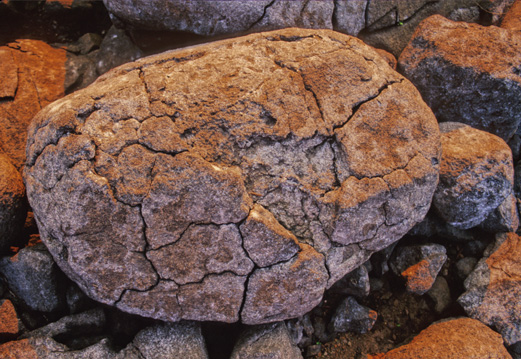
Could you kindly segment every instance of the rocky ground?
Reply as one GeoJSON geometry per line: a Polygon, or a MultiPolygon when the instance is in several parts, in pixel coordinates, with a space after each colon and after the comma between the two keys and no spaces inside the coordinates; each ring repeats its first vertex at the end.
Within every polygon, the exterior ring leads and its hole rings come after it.
{"type": "MultiPolygon", "coordinates": [[[[0,215],[0,275],[0,357],[81,358],[93,357],[128,358],[180,357],[249,358],[275,352],[278,358],[401,358],[474,357],[521,358],[520,282],[518,217],[521,139],[519,134],[521,86],[520,1],[446,1],[388,8],[377,2],[325,2],[312,8],[262,1],[247,11],[236,6],[219,17],[220,8],[198,14],[204,21],[191,18],[190,8],[179,12],[188,18],[180,28],[172,29],[152,12],[135,23],[130,11],[111,1],[0,1],[0,193],[2,204],[0,215]],[[34,178],[45,188],[51,188],[77,163],[69,158],[92,159],[89,147],[80,142],[58,140],[73,131],[66,119],[70,111],[53,104],[39,116],[29,132],[29,148],[26,153],[27,130],[36,113],[54,101],[83,89],[111,68],[162,51],[258,31],[290,26],[331,28],[360,38],[383,51],[386,61],[416,86],[440,123],[440,137],[427,137],[430,165],[439,171],[439,183],[435,187],[428,185],[429,169],[414,177],[418,187],[405,187],[413,199],[398,203],[382,216],[390,231],[411,225],[427,212],[414,189],[432,188],[433,203],[425,218],[398,241],[387,247],[393,237],[385,233],[385,249],[366,250],[353,270],[325,292],[323,299],[311,312],[274,324],[249,326],[242,323],[186,322],[173,326],[147,317],[204,320],[204,311],[186,316],[186,309],[161,315],[162,306],[134,299],[120,303],[123,293],[115,294],[103,275],[92,280],[96,288],[87,288],[83,279],[93,272],[67,268],[71,254],[58,251],[51,239],[54,228],[73,235],[75,223],[65,221],[57,227],[51,201],[35,191],[34,178]],[[27,206],[21,173],[26,165],[25,181],[41,222],[38,230],[31,207],[27,206]],[[57,148],[58,155],[43,150],[48,144],[57,148]],[[137,317],[114,308],[114,302],[127,312],[142,314],[137,317]],[[228,20],[242,14],[241,22],[228,20]],[[83,291],[105,304],[92,301],[83,291]]],[[[310,247],[321,247],[263,194],[261,185],[244,189],[261,197],[250,212],[223,221],[247,238],[246,225],[252,225],[251,234],[266,229],[277,233],[286,253],[269,263],[271,253],[255,254],[256,238],[248,251],[256,267],[270,268],[286,261],[292,269],[312,257],[310,247]],[[260,222],[251,212],[267,216],[260,222]]],[[[134,91],[132,105],[112,104],[111,117],[134,118],[148,149],[159,153],[184,152],[155,137],[153,127],[145,132],[149,119],[138,105],[140,93],[134,91]]],[[[316,112],[334,123],[338,104],[323,102],[319,76],[303,71],[301,75],[316,112]]],[[[361,84],[373,83],[377,91],[350,107],[362,117],[373,98],[385,103],[385,89],[403,80],[389,71],[390,80],[383,85],[376,79],[357,79],[361,84]]],[[[123,204],[142,206],[138,183],[148,174],[128,173],[130,186],[111,179],[123,204]]],[[[132,125],[129,120],[116,139],[104,143],[95,131],[81,128],[99,148],[115,157],[126,146],[132,125]]],[[[379,167],[353,160],[349,170],[367,178],[378,176],[379,167]]],[[[319,274],[298,287],[308,294],[327,283],[319,274]]],[[[267,129],[285,120],[274,110],[259,115],[267,129]]],[[[137,83],[153,84],[154,73],[144,59],[137,83]]],[[[260,299],[247,316],[250,325],[263,323],[260,299]]],[[[326,256],[328,270],[341,272],[331,249],[326,256]]],[[[325,193],[336,187],[326,178],[313,180],[325,193]]],[[[198,151],[213,159],[213,146],[201,140],[198,151]]],[[[191,148],[205,130],[204,124],[191,132],[191,148]]],[[[390,154],[384,159],[393,169],[406,167],[390,154]]],[[[403,130],[401,140],[418,139],[401,123],[394,123],[403,130]]],[[[254,271],[254,265],[248,262],[225,271],[254,271]]],[[[279,151],[301,150],[306,147],[296,140],[279,151]]],[[[305,35],[279,37],[291,45],[305,39],[305,35]]],[[[429,121],[409,115],[427,134],[429,121]]],[[[374,216],[361,199],[356,207],[367,217],[374,216]]],[[[96,262],[97,251],[83,250],[90,255],[82,267],[96,262]]],[[[79,105],[73,109],[79,117],[93,114],[79,105]]],[[[203,173],[212,173],[210,166],[191,161],[203,173]]],[[[97,110],[114,91],[111,87],[98,101],[97,110]]],[[[255,161],[251,152],[239,151],[241,160],[255,161]]],[[[118,72],[104,76],[116,88],[118,72]]],[[[278,61],[276,66],[295,69],[297,64],[278,61]]],[[[96,163],[98,173],[112,165],[96,163]]],[[[318,273],[324,268],[314,264],[309,272],[318,273]]],[[[258,103],[268,109],[271,102],[258,99],[258,103]]],[[[287,281],[301,281],[301,271],[287,281]]],[[[177,229],[189,238],[192,229],[177,229]]],[[[266,160],[275,169],[277,157],[266,160]]],[[[140,283],[139,293],[152,287],[140,283]]],[[[161,259],[152,260],[161,272],[161,259]]],[[[63,202],[61,213],[72,210],[63,202]]],[[[230,170],[227,182],[237,179],[230,170]]],[[[320,44],[315,44],[312,51],[321,52],[320,44]]],[[[148,96],[159,96],[147,87],[148,96]]],[[[187,220],[206,223],[218,220],[187,220]]],[[[158,115],[154,124],[163,126],[158,115]]],[[[127,285],[120,276],[118,286],[127,285]]],[[[225,320],[236,321],[231,313],[225,320]]],[[[207,95],[200,89],[198,99],[207,95]]],[[[350,158],[359,158],[354,149],[350,158]]]]}

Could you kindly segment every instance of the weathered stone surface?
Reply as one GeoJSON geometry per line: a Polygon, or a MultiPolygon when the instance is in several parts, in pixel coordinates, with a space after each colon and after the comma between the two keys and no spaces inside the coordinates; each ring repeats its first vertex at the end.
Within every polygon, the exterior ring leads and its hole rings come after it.
{"type": "Polygon", "coordinates": [[[452,300],[449,286],[445,278],[441,276],[438,276],[433,284],[431,288],[426,294],[433,300],[434,304],[434,310],[438,313],[442,313],[451,304],[452,300]]]}
{"type": "Polygon", "coordinates": [[[133,340],[131,345],[137,348],[143,357],[147,359],[171,359],[184,358],[203,359],[208,358],[205,342],[199,324],[187,322],[182,323],[168,324],[159,324],[146,328],[139,332],[133,340]]]}
{"type": "Polygon", "coordinates": [[[501,27],[513,31],[521,31],[521,1],[516,0],[510,8],[504,17],[501,23],[501,27]]]}
{"type": "Polygon", "coordinates": [[[122,1],[104,0],[105,6],[117,20],[135,27],[158,30],[174,30],[190,32],[201,35],[216,35],[244,33],[246,31],[261,31],[278,29],[288,27],[319,28],[332,28],[332,23],[334,4],[332,0],[303,2],[299,1],[277,1],[268,0],[235,2],[223,1],[214,2],[204,1],[155,0],[151,1],[122,1]]]}
{"type": "Polygon", "coordinates": [[[505,232],[516,232],[519,226],[519,215],[517,207],[517,199],[512,192],[494,211],[492,211],[489,215],[480,225],[480,227],[487,231],[494,233],[505,232]]]}
{"type": "Polygon", "coordinates": [[[354,297],[348,297],[342,301],[335,311],[329,325],[332,332],[354,332],[362,334],[366,333],[371,330],[377,319],[377,312],[358,303],[354,297]]]}
{"type": "Polygon", "coordinates": [[[427,244],[425,245],[417,245],[401,247],[397,248],[391,260],[390,265],[394,273],[403,277],[406,281],[406,287],[408,291],[421,295],[428,291],[434,283],[441,268],[447,259],[446,250],[442,245],[436,244],[427,244]]]}
{"type": "Polygon", "coordinates": [[[384,354],[369,356],[372,359],[420,359],[443,358],[487,358],[508,359],[512,358],[504,346],[503,341],[500,335],[477,320],[466,318],[460,318],[458,319],[452,319],[432,324],[413,339],[411,343],[392,350],[384,354]]]}
{"type": "Polygon", "coordinates": [[[92,298],[135,314],[173,321],[184,319],[262,323],[300,316],[319,303],[325,289],[363,263],[374,252],[396,241],[427,213],[437,181],[440,156],[439,129],[434,117],[412,85],[388,66],[380,55],[357,39],[327,30],[286,29],[174,51],[137,61],[107,73],[89,87],[74,93],[41,111],[31,126],[25,171],[29,200],[34,210],[42,238],[62,269],[92,298]]]}
{"type": "Polygon", "coordinates": [[[463,124],[450,122],[440,124],[443,154],[440,169],[440,180],[433,199],[433,205],[439,216],[452,226],[463,229],[467,229],[476,226],[482,222],[513,193],[514,172],[511,151],[507,144],[499,137],[463,124]]]}
{"type": "Polygon", "coordinates": [[[98,74],[102,74],[115,67],[127,62],[133,61],[143,56],[142,52],[131,40],[125,32],[125,31],[112,26],[107,32],[105,36],[99,45],[100,49],[96,53],[94,57],[96,64],[96,69],[98,74]]]}
{"type": "Polygon", "coordinates": [[[10,290],[31,309],[46,312],[57,311],[64,302],[63,291],[59,278],[60,272],[53,259],[42,243],[21,249],[17,254],[12,257],[4,257],[0,259],[0,273],[5,277],[10,290]]]}
{"type": "Polygon", "coordinates": [[[0,48],[0,149],[10,157],[17,168],[21,170],[24,160],[24,153],[27,135],[27,129],[32,118],[40,109],[64,95],[66,51],[62,49],[55,49],[41,41],[33,40],[19,40],[0,48]]]}
{"type": "Polygon", "coordinates": [[[6,299],[7,300],[0,300],[0,339],[4,340],[7,338],[13,338],[18,335],[22,327],[15,309],[11,301],[6,299]]]}
{"type": "Polygon", "coordinates": [[[0,253],[5,252],[11,246],[17,244],[16,239],[21,235],[27,211],[25,201],[25,188],[21,175],[5,154],[0,153],[0,253]]]}
{"type": "Polygon", "coordinates": [[[496,27],[484,27],[479,25],[452,21],[437,15],[424,20],[416,30],[410,42],[399,57],[399,66],[405,74],[416,86],[440,122],[451,121],[458,121],[497,135],[507,141],[515,132],[521,121],[521,103],[519,99],[521,95],[521,73],[519,67],[521,60],[521,35],[512,31],[496,27]]]}
{"type": "Polygon", "coordinates": [[[234,348],[230,358],[233,359],[260,359],[264,358],[283,359],[296,359],[303,358],[299,348],[292,344],[286,325],[282,322],[279,323],[269,324],[253,327],[242,334],[234,348]]]}
{"type": "Polygon", "coordinates": [[[489,325],[494,326],[503,337],[508,346],[521,341],[521,318],[519,314],[521,310],[521,304],[519,300],[521,293],[520,279],[521,275],[521,265],[519,260],[521,252],[521,238],[514,233],[505,233],[496,235],[496,241],[493,247],[486,250],[485,257],[480,260],[472,272],[464,282],[466,291],[457,299],[469,316],[489,325]]]}
{"type": "Polygon", "coordinates": [[[330,289],[332,292],[339,293],[347,295],[352,295],[356,297],[363,297],[369,295],[370,289],[370,284],[368,270],[364,264],[346,275],[334,284],[330,289]]]}

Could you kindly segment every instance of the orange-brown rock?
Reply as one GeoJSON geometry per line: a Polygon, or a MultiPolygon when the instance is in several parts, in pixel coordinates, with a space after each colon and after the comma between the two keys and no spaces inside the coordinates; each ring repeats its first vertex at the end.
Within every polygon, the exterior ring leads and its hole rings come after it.
{"type": "Polygon", "coordinates": [[[48,104],[65,95],[64,85],[66,72],[65,68],[66,58],[66,50],[54,48],[41,41],[33,40],[19,40],[4,46],[0,47],[0,149],[10,157],[17,168],[21,169],[24,162],[27,131],[30,121],[36,113],[48,104]]]}
{"type": "Polygon", "coordinates": [[[371,355],[369,359],[429,359],[438,358],[457,359],[470,358],[483,359],[487,358],[492,359],[510,359],[512,358],[504,346],[501,336],[477,320],[466,318],[460,318],[434,323],[415,337],[410,343],[383,354],[371,355]]]}
{"type": "Polygon", "coordinates": [[[474,270],[464,282],[467,291],[457,299],[469,316],[489,325],[494,326],[503,337],[507,344],[511,345],[521,341],[521,297],[521,239],[516,233],[503,233],[497,235],[495,245],[487,250],[484,257],[479,261],[474,270]]]}
{"type": "Polygon", "coordinates": [[[7,338],[16,336],[20,332],[20,327],[17,314],[15,308],[10,300],[0,300],[0,338],[7,338]]]}
{"type": "Polygon", "coordinates": [[[521,31],[521,0],[516,0],[506,14],[501,23],[501,27],[509,30],[516,31],[521,31]]]}

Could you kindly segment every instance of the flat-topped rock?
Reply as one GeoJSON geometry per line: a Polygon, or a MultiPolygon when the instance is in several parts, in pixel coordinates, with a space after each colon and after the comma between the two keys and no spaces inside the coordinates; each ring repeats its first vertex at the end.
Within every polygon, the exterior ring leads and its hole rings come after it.
{"type": "Polygon", "coordinates": [[[35,116],[29,134],[25,175],[29,200],[34,210],[42,238],[62,270],[92,298],[129,312],[169,321],[188,319],[258,324],[300,316],[319,304],[325,289],[367,260],[371,254],[398,240],[427,213],[437,181],[440,156],[439,128],[433,115],[412,84],[393,70],[379,54],[356,38],[326,30],[288,29],[242,37],[161,54],[119,67],[100,77],[94,84],[52,104],[35,116]]]}

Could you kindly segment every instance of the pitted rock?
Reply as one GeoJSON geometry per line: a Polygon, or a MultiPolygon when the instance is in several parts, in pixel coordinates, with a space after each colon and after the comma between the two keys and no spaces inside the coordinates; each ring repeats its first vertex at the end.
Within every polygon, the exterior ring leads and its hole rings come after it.
{"type": "Polygon", "coordinates": [[[437,122],[413,85],[391,68],[375,50],[355,38],[327,30],[288,29],[242,37],[160,54],[119,67],[100,77],[95,83],[48,106],[35,117],[29,133],[25,177],[29,198],[43,239],[59,266],[92,298],[128,312],[164,320],[209,320],[258,324],[299,317],[319,303],[326,288],[366,261],[372,253],[395,242],[426,215],[439,176],[440,140],[437,122]]]}

